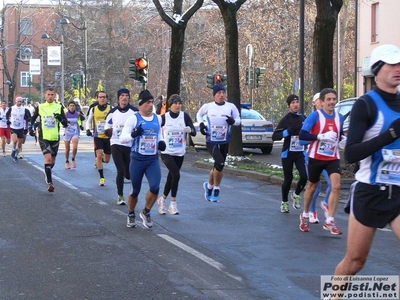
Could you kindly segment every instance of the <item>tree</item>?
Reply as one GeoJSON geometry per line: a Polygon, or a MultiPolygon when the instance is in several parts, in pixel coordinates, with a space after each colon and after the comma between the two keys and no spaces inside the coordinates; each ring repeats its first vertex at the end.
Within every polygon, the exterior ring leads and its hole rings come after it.
{"type": "Polygon", "coordinates": [[[174,0],[173,15],[172,17],[166,14],[161,5],[159,0],[152,0],[163,21],[171,27],[171,45],[169,61],[169,72],[167,88],[167,100],[173,94],[180,94],[181,75],[182,67],[182,62],[185,38],[185,32],[189,19],[193,16],[195,12],[201,8],[204,0],[197,0],[182,16],[182,10],[183,0],[174,0]]]}
{"type": "MultiPolygon", "coordinates": [[[[228,79],[228,83],[227,87],[228,91],[228,97],[229,101],[236,105],[236,106],[240,112],[240,92],[239,69],[239,55],[238,51],[239,47],[239,38],[237,20],[237,12],[246,0],[231,1],[217,0],[213,0],[219,8],[223,19],[225,30],[226,70],[226,72],[228,79]]],[[[243,149],[241,133],[241,126],[233,126],[232,137],[229,148],[229,154],[236,156],[243,156],[243,149]]]]}
{"type": "Polygon", "coordinates": [[[315,21],[313,41],[313,51],[314,55],[313,64],[313,87],[314,91],[318,91],[328,87],[333,88],[333,50],[335,30],[339,12],[343,4],[343,0],[316,0],[317,15],[315,21]]]}

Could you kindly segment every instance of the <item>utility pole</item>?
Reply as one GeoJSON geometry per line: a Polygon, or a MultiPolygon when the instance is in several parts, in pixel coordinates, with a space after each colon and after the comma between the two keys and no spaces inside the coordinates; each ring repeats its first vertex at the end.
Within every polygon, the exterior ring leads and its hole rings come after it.
{"type": "Polygon", "coordinates": [[[250,44],[249,43],[246,47],[246,55],[248,55],[249,61],[248,73],[247,75],[249,80],[250,94],[251,107],[253,108],[253,96],[254,82],[253,62],[252,64],[253,56],[253,46],[250,44]]]}

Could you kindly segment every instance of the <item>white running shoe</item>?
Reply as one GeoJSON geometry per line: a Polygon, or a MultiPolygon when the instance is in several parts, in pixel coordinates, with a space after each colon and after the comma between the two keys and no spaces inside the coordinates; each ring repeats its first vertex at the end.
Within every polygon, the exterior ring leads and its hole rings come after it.
{"type": "Polygon", "coordinates": [[[160,215],[165,215],[167,211],[166,205],[166,201],[165,200],[162,196],[158,198],[157,202],[159,206],[158,210],[160,215]]]}
{"type": "Polygon", "coordinates": [[[178,215],[179,213],[178,208],[177,210],[177,205],[176,201],[171,201],[168,211],[171,215],[178,215]]]}

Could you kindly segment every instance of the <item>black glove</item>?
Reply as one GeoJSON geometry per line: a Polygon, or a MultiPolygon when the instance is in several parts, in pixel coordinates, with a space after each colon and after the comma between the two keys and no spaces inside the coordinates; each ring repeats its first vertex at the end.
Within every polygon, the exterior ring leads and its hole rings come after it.
{"type": "Polygon", "coordinates": [[[35,136],[35,133],[33,129],[31,128],[29,128],[29,135],[33,137],[35,136]]]}
{"type": "Polygon", "coordinates": [[[230,116],[227,116],[226,122],[230,125],[233,125],[235,123],[235,119],[230,116]]]}
{"type": "Polygon", "coordinates": [[[80,130],[82,130],[83,132],[84,128],[81,124],[81,126],[79,126],[80,130]]]}
{"type": "Polygon", "coordinates": [[[86,135],[90,137],[93,136],[92,131],[91,133],[90,129],[87,129],[86,131],[86,135]]]}
{"type": "Polygon", "coordinates": [[[163,151],[165,151],[166,147],[166,143],[163,141],[159,141],[158,144],[158,150],[163,151]]]}
{"type": "Polygon", "coordinates": [[[2,117],[0,117],[0,120],[2,120],[2,117]]]}
{"type": "Polygon", "coordinates": [[[208,131],[207,128],[203,122],[202,121],[199,125],[200,130],[201,134],[206,135],[208,131]]]}
{"type": "Polygon", "coordinates": [[[64,121],[63,120],[63,119],[62,115],[58,113],[55,113],[53,114],[56,119],[60,122],[64,121]]]}
{"type": "Polygon", "coordinates": [[[142,122],[133,132],[132,130],[131,137],[134,138],[135,138],[142,135],[143,131],[144,131],[142,127],[142,122]]]}
{"type": "Polygon", "coordinates": [[[396,139],[400,137],[400,118],[399,118],[394,121],[393,121],[389,127],[389,131],[391,135],[394,139],[396,139]]]}
{"type": "Polygon", "coordinates": [[[7,123],[8,127],[9,126],[11,125],[11,121],[8,120],[7,123]]]}
{"type": "Polygon", "coordinates": [[[28,129],[24,129],[23,132],[24,135],[27,135],[28,133],[28,129]]]}

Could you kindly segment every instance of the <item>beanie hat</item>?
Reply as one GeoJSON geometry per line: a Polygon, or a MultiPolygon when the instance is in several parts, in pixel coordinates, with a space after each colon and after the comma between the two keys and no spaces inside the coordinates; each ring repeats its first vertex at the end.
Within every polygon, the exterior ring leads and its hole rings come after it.
{"type": "Polygon", "coordinates": [[[175,103],[179,102],[182,103],[182,100],[180,96],[176,94],[173,95],[172,94],[168,101],[168,105],[170,106],[175,103]]]}
{"type": "Polygon", "coordinates": [[[226,89],[224,85],[220,84],[216,84],[213,88],[213,96],[215,96],[218,92],[222,90],[226,91],[226,89]]]}
{"type": "Polygon", "coordinates": [[[154,98],[150,92],[150,91],[146,89],[146,90],[141,91],[138,98],[139,98],[139,106],[140,106],[149,100],[154,99],[154,98]]]}
{"type": "Polygon", "coordinates": [[[117,94],[117,98],[118,98],[122,95],[121,94],[125,93],[129,95],[130,98],[130,92],[129,90],[125,88],[122,88],[118,90],[117,94]]]}
{"type": "Polygon", "coordinates": [[[291,103],[291,102],[295,100],[299,100],[298,96],[293,94],[292,94],[288,96],[286,100],[286,101],[288,105],[289,107],[291,103]]]}

